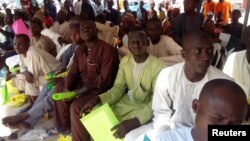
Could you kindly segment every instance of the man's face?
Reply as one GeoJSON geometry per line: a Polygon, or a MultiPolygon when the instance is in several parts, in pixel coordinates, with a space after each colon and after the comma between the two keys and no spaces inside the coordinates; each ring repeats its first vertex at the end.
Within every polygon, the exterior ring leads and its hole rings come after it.
{"type": "Polygon", "coordinates": [[[195,9],[195,4],[193,0],[184,0],[184,11],[187,12],[191,11],[195,9]]]}
{"type": "Polygon", "coordinates": [[[14,46],[14,50],[15,50],[17,54],[22,54],[26,53],[28,46],[29,48],[29,43],[26,43],[24,39],[19,37],[20,38],[17,38],[15,37],[13,42],[14,46]]]}
{"type": "Polygon", "coordinates": [[[134,56],[139,56],[147,54],[147,49],[149,42],[147,38],[146,33],[143,31],[137,31],[133,32],[130,32],[128,36],[128,46],[130,51],[133,55],[134,56]]]}
{"type": "Polygon", "coordinates": [[[165,9],[168,9],[169,7],[169,2],[165,2],[164,5],[165,9]]]}
{"type": "Polygon", "coordinates": [[[70,30],[70,37],[71,41],[75,44],[79,44],[82,40],[80,34],[79,28],[73,28],[71,29],[70,30]]]}
{"type": "Polygon", "coordinates": [[[180,13],[179,9],[178,8],[174,8],[171,14],[171,18],[173,18],[177,17],[180,13]]]}
{"type": "Polygon", "coordinates": [[[142,2],[141,0],[140,3],[139,7],[142,8],[143,8],[144,4],[143,0],[142,2]]]}
{"type": "Polygon", "coordinates": [[[124,9],[129,9],[129,5],[128,1],[124,1],[124,3],[123,1],[124,9]]]}
{"type": "Polygon", "coordinates": [[[31,31],[32,36],[40,35],[42,30],[42,28],[36,23],[31,22],[30,26],[29,27],[30,33],[31,31]]]}
{"type": "Polygon", "coordinates": [[[161,35],[162,29],[163,28],[159,25],[155,23],[151,22],[150,21],[147,25],[147,26],[146,30],[149,37],[152,42],[160,41],[159,40],[161,35]]]}
{"type": "Polygon", "coordinates": [[[203,28],[205,32],[210,33],[214,33],[215,28],[215,24],[211,21],[210,21],[206,23],[205,23],[203,28]]]}
{"type": "Polygon", "coordinates": [[[6,14],[11,14],[11,12],[12,14],[11,9],[6,9],[6,14]]]}
{"type": "Polygon", "coordinates": [[[57,20],[59,23],[63,23],[65,20],[66,15],[63,11],[59,11],[57,15],[57,20]]]}
{"type": "Polygon", "coordinates": [[[5,24],[8,25],[12,23],[12,22],[11,18],[7,15],[6,16],[4,19],[5,24]]]}
{"type": "MultiPolygon", "coordinates": [[[[206,141],[208,136],[208,125],[240,125],[243,121],[246,115],[247,111],[247,109],[243,107],[244,105],[241,100],[241,104],[239,102],[240,100],[220,100],[223,98],[219,98],[215,96],[214,98],[207,99],[207,101],[198,101],[199,108],[196,107],[197,109],[193,111],[196,113],[196,117],[195,122],[196,120],[196,126],[199,130],[202,137],[203,136],[204,137],[204,141],[206,141]]],[[[228,92],[223,90],[225,89],[221,88],[223,89],[218,90],[218,94],[221,93],[228,93],[228,92]]],[[[195,107],[194,104],[196,102],[193,102],[193,107],[195,107]]]]}
{"type": "Polygon", "coordinates": [[[214,55],[213,54],[213,43],[207,39],[198,38],[196,39],[191,39],[189,38],[190,41],[186,41],[183,45],[184,50],[183,51],[183,56],[185,59],[185,64],[187,68],[194,73],[199,74],[205,74],[207,71],[208,67],[209,67],[214,55]]]}
{"type": "Polygon", "coordinates": [[[97,29],[95,23],[91,21],[85,21],[84,23],[83,21],[83,25],[82,23],[80,27],[80,32],[81,38],[85,41],[89,41],[95,39],[97,39],[97,29]]]}
{"type": "Polygon", "coordinates": [[[231,18],[232,22],[237,22],[238,21],[240,17],[240,13],[236,12],[232,12],[232,17],[231,18]]]}

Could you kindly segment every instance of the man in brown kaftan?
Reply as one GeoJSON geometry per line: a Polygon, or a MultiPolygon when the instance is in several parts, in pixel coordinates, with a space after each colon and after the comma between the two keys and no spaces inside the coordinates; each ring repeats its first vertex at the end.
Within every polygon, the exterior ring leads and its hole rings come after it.
{"type": "Polygon", "coordinates": [[[82,137],[75,136],[73,131],[77,130],[79,125],[82,126],[79,120],[75,121],[72,117],[79,116],[72,113],[80,113],[81,109],[87,101],[96,96],[106,91],[112,87],[118,68],[119,63],[118,54],[117,50],[106,43],[102,41],[97,38],[97,30],[94,22],[90,21],[84,21],[81,25],[80,30],[81,38],[84,40],[85,44],[76,51],[72,66],[68,75],[65,80],[65,84],[61,83],[61,87],[57,87],[54,92],[71,91],[84,88],[86,91],[76,99],[67,102],[63,101],[59,101],[55,102],[54,111],[54,118],[56,127],[59,132],[64,132],[70,129],[72,123],[75,128],[71,128],[71,132],[74,138],[72,139],[75,141],[81,141],[78,139],[88,139],[89,137],[88,132],[86,135],[86,129],[82,129],[82,137]],[[80,88],[78,84],[82,84],[80,88]],[[74,112],[78,110],[80,112],[74,112]]]}

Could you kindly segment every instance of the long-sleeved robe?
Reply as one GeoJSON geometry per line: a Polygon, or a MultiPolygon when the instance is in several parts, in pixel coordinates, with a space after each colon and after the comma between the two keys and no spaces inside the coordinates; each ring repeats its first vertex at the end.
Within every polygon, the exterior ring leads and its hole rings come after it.
{"type": "Polygon", "coordinates": [[[170,66],[184,61],[183,56],[182,58],[181,51],[182,49],[172,38],[165,35],[161,35],[160,40],[157,44],[153,45],[150,41],[150,47],[149,45],[148,52],[152,55],[153,55],[162,60],[165,62],[166,62],[167,66],[170,66]]]}
{"type": "Polygon", "coordinates": [[[65,21],[61,24],[60,24],[57,22],[55,22],[53,26],[50,28],[53,32],[58,33],[61,37],[67,41],[71,41],[70,39],[70,35],[69,30],[70,32],[69,23],[70,22],[65,21]]]}
{"type": "MultiPolygon", "coordinates": [[[[157,135],[162,132],[168,130],[177,128],[185,126],[190,127],[194,126],[195,119],[195,115],[192,109],[192,103],[193,99],[198,99],[202,88],[209,81],[215,79],[220,79],[218,78],[233,80],[221,71],[212,66],[209,67],[205,76],[200,81],[196,82],[192,82],[187,79],[184,70],[184,62],[164,69],[160,72],[156,81],[152,103],[152,108],[154,112],[153,125],[149,125],[145,133],[150,139],[150,140],[155,141],[157,135]]],[[[135,141],[142,141],[145,135],[144,133],[135,141]]]]}
{"type": "Polygon", "coordinates": [[[206,82],[217,78],[232,79],[221,71],[211,66],[208,69],[206,74],[203,79],[197,82],[192,82],[187,79],[184,70],[184,63],[180,63],[170,67],[162,70],[158,77],[156,82],[153,100],[152,105],[154,112],[154,117],[153,121],[155,130],[161,131],[175,128],[181,126],[189,126],[189,127],[194,125],[194,114],[192,111],[192,103],[193,99],[198,99],[201,91],[206,82]]]}
{"type": "Polygon", "coordinates": [[[95,21],[96,25],[96,26],[98,30],[98,38],[106,42],[112,46],[113,46],[115,41],[115,37],[119,36],[118,35],[119,27],[117,26],[110,27],[110,26],[96,22],[95,21]]]}
{"type": "Polygon", "coordinates": [[[25,71],[29,71],[32,74],[35,81],[34,83],[30,83],[26,82],[24,76],[21,74],[17,75],[16,81],[16,85],[22,90],[22,89],[25,90],[25,94],[29,95],[36,96],[39,94],[39,86],[41,86],[47,83],[45,79],[44,78],[45,75],[59,67],[60,67],[61,63],[60,62],[56,60],[57,59],[45,51],[41,49],[34,47],[29,47],[25,58],[23,55],[20,55],[20,68],[21,72],[25,71]]]}
{"type": "Polygon", "coordinates": [[[62,48],[62,45],[58,42],[58,38],[62,36],[60,34],[53,31],[52,29],[48,28],[44,28],[41,32],[41,34],[48,37],[55,43],[57,52],[58,54],[59,52],[62,48]]]}
{"type": "Polygon", "coordinates": [[[194,141],[193,137],[192,136],[192,128],[190,127],[184,127],[182,128],[181,128],[173,130],[169,130],[162,133],[158,136],[157,135],[156,141],[194,141]]]}
{"type": "Polygon", "coordinates": [[[73,59],[73,63],[70,70],[68,75],[65,80],[65,85],[62,85],[62,87],[56,86],[55,92],[61,92],[65,90],[65,88],[70,91],[76,90],[78,85],[82,83],[81,87],[85,87],[89,90],[83,94],[77,99],[73,100],[72,102],[56,101],[54,108],[54,114],[55,124],[57,128],[61,131],[67,130],[71,127],[72,136],[73,140],[79,141],[82,140],[86,140],[90,137],[86,130],[83,126],[80,121],[79,116],[81,109],[86,103],[88,101],[92,98],[106,91],[111,88],[114,82],[116,74],[118,69],[119,61],[118,54],[117,50],[109,45],[103,41],[97,39],[96,46],[92,48],[89,48],[85,45],[78,48],[73,59]]]}
{"type": "Polygon", "coordinates": [[[238,83],[244,90],[248,97],[249,97],[250,93],[250,87],[249,89],[250,83],[250,65],[247,60],[246,55],[246,50],[244,50],[242,51],[233,53],[229,56],[223,69],[223,72],[235,79],[236,83],[238,83]]]}
{"type": "Polygon", "coordinates": [[[55,57],[57,55],[57,51],[55,43],[49,38],[43,35],[42,34],[38,40],[37,41],[34,37],[30,40],[32,41],[30,42],[32,47],[36,47],[44,50],[55,57]]]}
{"type": "Polygon", "coordinates": [[[138,78],[134,78],[133,71],[135,67],[133,55],[128,55],[122,59],[119,68],[114,85],[110,90],[100,95],[102,103],[108,103],[112,108],[115,114],[118,118],[121,121],[129,119],[136,117],[138,118],[141,124],[145,124],[147,122],[152,118],[153,114],[151,104],[153,93],[154,84],[158,74],[165,66],[164,62],[159,60],[153,56],[149,56],[145,65],[138,73],[138,78]],[[128,92],[125,91],[128,89],[128,92]]]}

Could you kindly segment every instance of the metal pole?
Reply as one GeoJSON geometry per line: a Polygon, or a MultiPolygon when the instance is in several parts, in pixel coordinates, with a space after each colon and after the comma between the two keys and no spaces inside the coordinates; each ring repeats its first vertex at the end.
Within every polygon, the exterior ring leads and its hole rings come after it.
{"type": "Polygon", "coordinates": [[[242,31],[242,35],[241,40],[245,40],[244,39],[245,28],[247,27],[249,15],[250,9],[250,1],[248,0],[246,1],[247,3],[245,14],[243,27],[242,31]]]}

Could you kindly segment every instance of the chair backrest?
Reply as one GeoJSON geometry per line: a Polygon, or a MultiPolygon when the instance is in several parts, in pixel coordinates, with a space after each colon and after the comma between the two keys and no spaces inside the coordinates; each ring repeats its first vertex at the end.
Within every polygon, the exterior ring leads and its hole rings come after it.
{"type": "Polygon", "coordinates": [[[70,44],[66,44],[68,45],[63,46],[59,52],[58,53],[56,57],[57,60],[61,60],[60,59],[65,51],[72,45],[70,44]]]}

